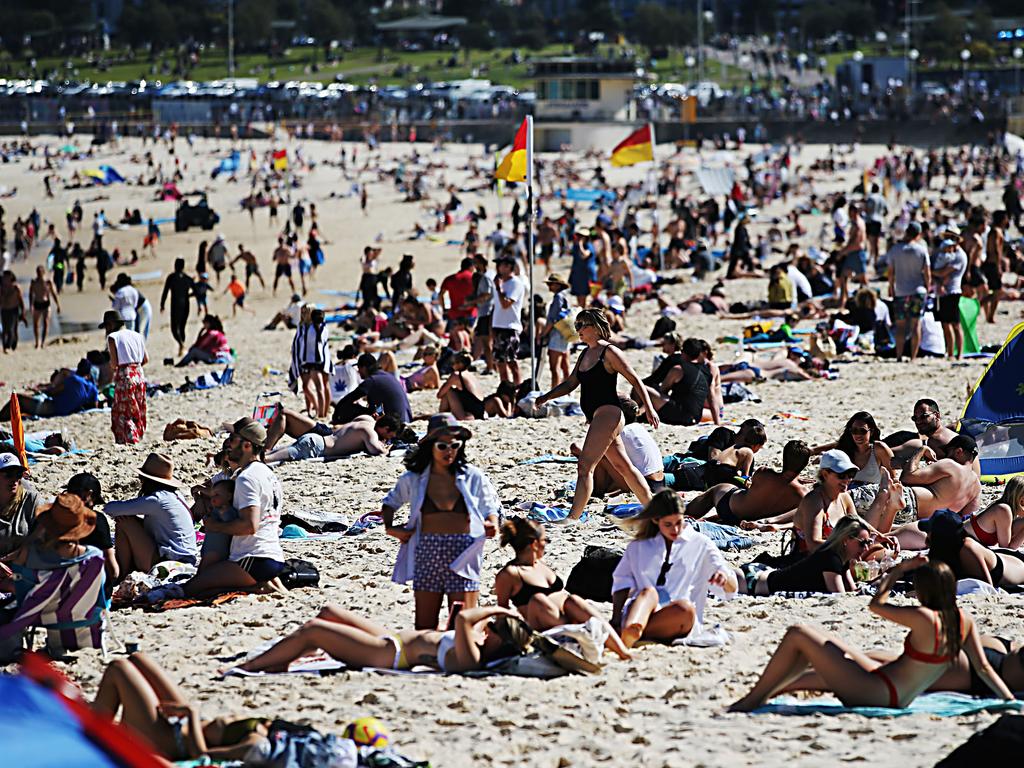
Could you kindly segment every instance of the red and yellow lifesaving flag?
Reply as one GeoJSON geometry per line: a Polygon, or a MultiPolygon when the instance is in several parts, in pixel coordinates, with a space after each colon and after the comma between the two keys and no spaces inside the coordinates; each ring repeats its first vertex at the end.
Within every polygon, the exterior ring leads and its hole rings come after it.
{"type": "Polygon", "coordinates": [[[517,132],[510,152],[506,155],[498,166],[494,176],[498,179],[508,182],[521,182],[526,180],[528,175],[532,139],[531,135],[532,119],[528,116],[524,120],[517,132]]]}
{"type": "Polygon", "coordinates": [[[24,425],[20,409],[20,402],[15,392],[12,392],[10,400],[10,409],[9,407],[11,425],[12,439],[15,451],[24,467],[28,467],[26,449],[24,425]]]}
{"type": "Polygon", "coordinates": [[[273,165],[275,170],[281,171],[286,170],[288,165],[287,152],[285,149],[273,151],[273,165]]]}
{"type": "Polygon", "coordinates": [[[612,165],[618,167],[627,166],[646,161],[654,161],[654,139],[651,125],[647,124],[633,133],[621,142],[612,150],[611,159],[612,165]]]}

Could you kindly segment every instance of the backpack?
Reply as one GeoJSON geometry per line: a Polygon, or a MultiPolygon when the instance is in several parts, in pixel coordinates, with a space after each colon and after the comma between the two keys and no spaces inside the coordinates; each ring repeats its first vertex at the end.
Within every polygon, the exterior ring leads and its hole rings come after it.
{"type": "Polygon", "coordinates": [[[1020,754],[1024,748],[1024,716],[1012,714],[1004,714],[989,727],[973,735],[941,761],[936,764],[936,768],[955,768],[959,766],[993,764],[998,761],[1005,759],[1007,755],[1020,754]]]}
{"type": "Polygon", "coordinates": [[[598,602],[610,602],[612,598],[613,573],[623,555],[622,550],[589,544],[584,550],[582,558],[572,569],[566,582],[566,589],[571,593],[598,602]]]}
{"type": "Polygon", "coordinates": [[[310,727],[281,720],[274,720],[269,728],[268,739],[270,743],[269,752],[265,760],[259,763],[269,768],[329,768],[340,765],[355,765],[358,758],[358,751],[356,745],[352,740],[332,735],[325,735],[310,727]]]}
{"type": "Polygon", "coordinates": [[[278,576],[286,588],[290,589],[319,586],[320,575],[316,567],[306,560],[293,558],[285,560],[285,567],[278,576]]]}

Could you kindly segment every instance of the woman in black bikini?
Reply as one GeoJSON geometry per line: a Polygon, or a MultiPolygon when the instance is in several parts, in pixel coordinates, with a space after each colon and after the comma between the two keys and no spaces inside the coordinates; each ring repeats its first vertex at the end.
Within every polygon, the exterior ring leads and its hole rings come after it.
{"type": "Polygon", "coordinates": [[[804,625],[791,626],[753,689],[729,708],[732,712],[749,712],[762,706],[781,691],[810,690],[832,691],[845,706],[906,707],[918,696],[936,683],[963,650],[990,690],[1004,700],[1013,700],[1014,696],[992,667],[983,650],[975,621],[956,605],[956,578],[944,563],[929,563],[924,556],[901,562],[888,572],[870,603],[870,609],[879,616],[909,628],[902,653],[892,661],[882,662],[851,646],[838,636],[804,625]],[[911,569],[919,606],[894,606],[887,603],[891,587],[911,569]]]}
{"type": "Polygon", "coordinates": [[[602,310],[590,308],[580,311],[575,325],[581,339],[587,346],[569,377],[536,400],[536,406],[568,394],[579,386],[581,390],[581,406],[589,426],[582,451],[578,458],[577,483],[570,517],[577,520],[581,517],[593,491],[593,470],[603,457],[607,457],[612,466],[623,476],[629,488],[643,505],[651,500],[650,490],[644,478],[628,459],[620,437],[624,422],[616,386],[618,373],[622,375],[638,394],[648,421],[656,429],[659,425],[659,420],[646,389],[621,352],[607,341],[612,336],[609,324],[602,310]]]}
{"type": "Polygon", "coordinates": [[[437,396],[440,401],[439,412],[450,412],[460,421],[485,418],[484,402],[479,386],[472,374],[466,375],[472,363],[472,356],[466,352],[457,352],[452,359],[453,372],[438,390],[437,396]]]}
{"type": "MultiPolygon", "coordinates": [[[[567,591],[561,578],[542,561],[547,541],[543,527],[537,523],[520,517],[507,519],[500,528],[500,541],[503,546],[510,545],[515,553],[515,558],[503,567],[495,576],[494,594],[500,607],[513,605],[533,629],[542,632],[556,626],[585,623],[592,618],[607,623],[588,601],[567,591]]],[[[616,631],[608,624],[607,649],[626,659],[630,656],[616,631]]]]}
{"type": "Polygon", "coordinates": [[[1012,549],[996,550],[990,549],[975,539],[968,537],[961,516],[950,510],[939,510],[929,518],[918,523],[919,527],[928,534],[929,555],[934,560],[943,562],[949,566],[958,579],[971,578],[986,582],[996,588],[1024,584],[1024,553],[1012,549]]]}

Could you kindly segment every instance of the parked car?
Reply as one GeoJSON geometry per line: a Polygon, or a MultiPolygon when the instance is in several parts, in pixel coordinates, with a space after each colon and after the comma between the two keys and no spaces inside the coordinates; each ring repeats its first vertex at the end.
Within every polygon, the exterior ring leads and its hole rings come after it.
{"type": "Polygon", "coordinates": [[[220,220],[219,215],[210,208],[205,193],[182,198],[177,209],[175,217],[175,232],[182,232],[192,227],[200,227],[205,230],[211,230],[220,220]]]}

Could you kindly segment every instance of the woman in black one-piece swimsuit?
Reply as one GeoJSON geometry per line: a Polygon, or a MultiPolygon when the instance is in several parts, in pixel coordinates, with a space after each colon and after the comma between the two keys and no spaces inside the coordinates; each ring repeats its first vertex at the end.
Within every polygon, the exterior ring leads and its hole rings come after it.
{"type": "Polygon", "coordinates": [[[568,378],[536,401],[537,406],[572,392],[578,385],[581,389],[581,405],[589,427],[578,461],[578,476],[571,514],[572,519],[580,519],[592,494],[594,469],[604,456],[624,478],[629,488],[644,505],[650,500],[651,494],[645,479],[627,458],[620,436],[624,421],[616,387],[619,372],[643,398],[642,406],[651,425],[657,429],[659,421],[646,389],[620,351],[606,341],[611,335],[609,323],[600,309],[583,309],[576,319],[576,329],[587,348],[579,358],[575,368],[568,378]]]}

